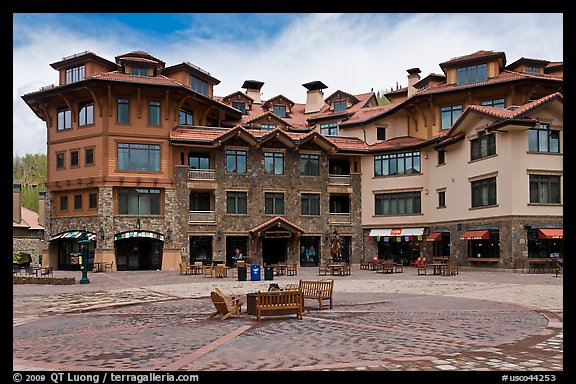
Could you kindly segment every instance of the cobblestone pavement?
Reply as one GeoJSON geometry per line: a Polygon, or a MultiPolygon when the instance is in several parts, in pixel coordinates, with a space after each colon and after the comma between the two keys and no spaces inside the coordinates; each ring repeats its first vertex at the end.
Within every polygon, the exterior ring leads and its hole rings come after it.
{"type": "MultiPolygon", "coordinates": [[[[267,318],[259,322],[246,313],[223,321],[207,318],[214,309],[208,296],[211,289],[218,286],[226,293],[244,293],[266,289],[272,281],[239,281],[235,278],[216,279],[199,276],[181,276],[176,272],[139,271],[89,274],[90,284],[64,286],[27,284],[13,286],[13,370],[32,370],[229,371],[563,371],[563,277],[550,274],[534,274],[507,272],[486,272],[462,269],[457,276],[418,276],[414,268],[405,268],[403,273],[385,275],[356,269],[351,276],[335,276],[334,308],[320,311],[313,300],[306,300],[304,317],[299,321],[295,316],[267,318]]],[[[301,268],[297,277],[275,276],[273,281],[281,286],[298,283],[298,279],[320,279],[315,268],[301,268]]],[[[56,271],[54,275],[79,278],[80,272],[56,271]]]]}

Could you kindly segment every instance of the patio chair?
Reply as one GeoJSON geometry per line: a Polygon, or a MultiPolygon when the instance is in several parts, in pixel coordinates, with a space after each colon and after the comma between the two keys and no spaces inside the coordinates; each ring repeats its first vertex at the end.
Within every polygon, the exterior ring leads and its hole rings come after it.
{"type": "Polygon", "coordinates": [[[186,275],[191,274],[191,270],[190,266],[188,262],[180,262],[179,265],[180,271],[180,275],[186,275]]]}
{"type": "Polygon", "coordinates": [[[232,315],[234,315],[237,317],[240,315],[242,302],[239,299],[231,297],[225,295],[220,291],[216,287],[216,290],[211,292],[211,299],[215,307],[216,311],[207,318],[210,319],[220,314],[223,316],[219,320],[224,320],[228,318],[232,315]]]}
{"type": "Polygon", "coordinates": [[[53,278],[53,267],[46,267],[42,269],[40,273],[42,277],[43,276],[47,276],[45,277],[52,276],[53,278]]]}

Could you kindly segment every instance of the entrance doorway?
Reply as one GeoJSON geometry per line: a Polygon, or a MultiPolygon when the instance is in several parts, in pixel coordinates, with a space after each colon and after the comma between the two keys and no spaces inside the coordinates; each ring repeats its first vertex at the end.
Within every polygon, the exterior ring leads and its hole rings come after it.
{"type": "Polygon", "coordinates": [[[190,262],[201,262],[205,265],[208,265],[212,263],[212,236],[190,236],[190,262]]]}
{"type": "Polygon", "coordinates": [[[137,237],[117,240],[115,245],[116,249],[116,262],[118,271],[129,270],[160,270],[162,266],[162,261],[163,241],[151,238],[137,237]]]}
{"type": "Polygon", "coordinates": [[[265,236],[262,240],[262,253],[263,261],[264,265],[268,265],[286,261],[288,240],[287,238],[266,238],[265,236]]]}

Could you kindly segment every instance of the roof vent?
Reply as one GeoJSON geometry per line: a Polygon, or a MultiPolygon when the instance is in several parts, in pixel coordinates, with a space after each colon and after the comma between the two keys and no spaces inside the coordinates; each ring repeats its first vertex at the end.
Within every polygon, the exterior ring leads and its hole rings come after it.
{"type": "Polygon", "coordinates": [[[520,107],[516,105],[511,105],[507,107],[506,110],[513,111],[517,109],[518,108],[520,107]]]}

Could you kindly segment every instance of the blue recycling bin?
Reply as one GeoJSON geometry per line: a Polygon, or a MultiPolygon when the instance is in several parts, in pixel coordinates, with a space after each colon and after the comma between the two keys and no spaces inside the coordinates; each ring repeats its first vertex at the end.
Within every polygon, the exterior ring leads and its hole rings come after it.
{"type": "Polygon", "coordinates": [[[251,281],[260,281],[260,265],[258,264],[252,264],[250,268],[250,271],[251,281]]]}

